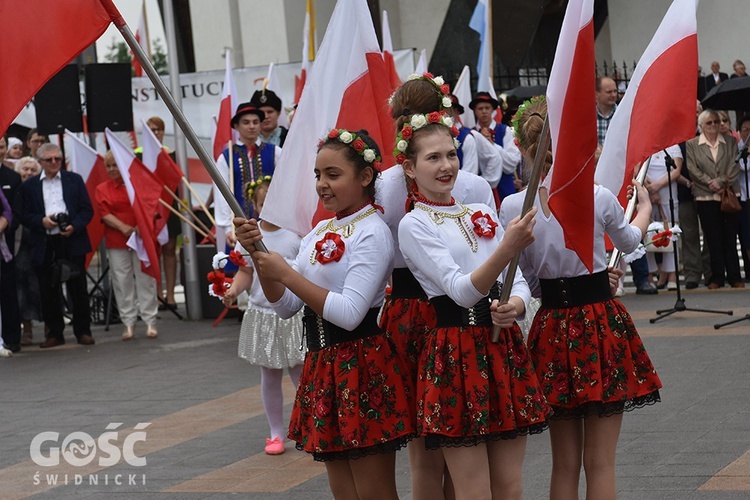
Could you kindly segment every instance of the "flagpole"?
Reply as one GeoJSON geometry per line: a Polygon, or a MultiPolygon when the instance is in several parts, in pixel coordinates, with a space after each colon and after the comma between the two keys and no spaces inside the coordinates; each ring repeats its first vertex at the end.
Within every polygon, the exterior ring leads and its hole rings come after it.
{"type": "MultiPolygon", "coordinates": [[[[115,21],[116,26],[135,55],[141,63],[147,75],[178,125],[195,151],[225,200],[235,214],[241,214],[245,217],[247,216],[237,200],[232,195],[228,185],[223,178],[192,127],[141,48],[136,41],[132,31],[121,17],[115,21]]],[[[256,250],[267,252],[268,251],[261,240],[255,243],[256,250]]],[[[179,73],[176,68],[173,74],[170,70],[172,80],[179,80],[179,73]]],[[[167,2],[171,6],[171,0],[165,0],[165,13],[168,13],[167,2]]],[[[173,12],[170,16],[173,24],[173,12]]]]}
{"type": "MultiPolygon", "coordinates": [[[[175,193],[167,186],[163,184],[163,189],[170,194],[174,201],[176,201],[179,205],[181,210],[190,215],[195,221],[200,228],[200,232],[205,233],[210,233],[210,229],[202,222],[190,208],[186,202],[175,193]]],[[[209,237],[205,234],[204,234],[203,237],[209,237]]],[[[214,239],[216,238],[210,237],[208,239],[214,239]]],[[[173,210],[175,209],[170,206],[173,210]]]]}
{"type": "MultiPolygon", "coordinates": [[[[520,217],[523,218],[531,209],[534,205],[540,181],[546,154],[549,149],[551,140],[549,129],[549,120],[548,115],[545,118],[540,137],[541,141],[536,152],[529,182],[527,186],[521,213],[520,217]]],[[[517,252],[508,265],[507,272],[503,284],[499,300],[500,305],[508,303],[519,261],[521,252],[517,252]]],[[[494,344],[499,342],[501,327],[497,326],[493,326],[491,340],[494,344]]]]}
{"type": "Polygon", "coordinates": [[[181,213],[173,207],[160,198],[158,201],[161,205],[165,207],[176,216],[181,219],[181,221],[188,225],[196,232],[200,234],[203,238],[210,239],[209,234],[199,228],[191,221],[181,213]]]}
{"type": "MultiPolygon", "coordinates": [[[[631,220],[637,203],[637,197],[635,192],[628,202],[625,212],[625,217],[629,224],[631,220]]],[[[649,157],[644,164],[643,164],[636,177],[637,182],[642,185],[645,181],[646,175],[651,161],[651,157],[649,157]]],[[[610,258],[609,267],[615,268],[619,265],[619,261],[621,257],[622,252],[615,248],[610,258]]]]}
{"type": "Polygon", "coordinates": [[[493,48],[493,33],[492,10],[492,0],[488,0],[487,3],[488,29],[488,34],[489,44],[488,42],[487,47],[489,54],[489,76],[491,84],[491,88],[495,89],[494,88],[494,71],[493,48]]]}

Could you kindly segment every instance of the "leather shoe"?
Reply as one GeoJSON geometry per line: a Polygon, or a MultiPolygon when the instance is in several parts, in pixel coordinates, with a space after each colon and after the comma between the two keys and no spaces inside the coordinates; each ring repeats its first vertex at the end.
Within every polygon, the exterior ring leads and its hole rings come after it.
{"type": "Polygon", "coordinates": [[[745,288],[745,283],[741,281],[737,281],[739,282],[732,283],[731,286],[733,288],[745,288]]]}
{"type": "Polygon", "coordinates": [[[85,345],[91,345],[95,344],[95,340],[89,335],[83,334],[85,335],[81,335],[78,339],[78,344],[85,345]]]}
{"type": "Polygon", "coordinates": [[[646,282],[638,286],[636,290],[636,294],[649,295],[658,294],[658,291],[656,287],[650,283],[646,282]]]}
{"type": "Polygon", "coordinates": [[[710,283],[707,285],[707,289],[711,290],[715,290],[720,288],[720,286],[716,283],[710,283]]]}
{"type": "Polygon", "coordinates": [[[48,348],[53,347],[60,346],[65,344],[65,340],[60,338],[54,337],[49,337],[38,346],[41,348],[48,348]]]}
{"type": "Polygon", "coordinates": [[[685,289],[687,289],[689,290],[698,288],[698,283],[693,281],[687,281],[685,284],[685,289]]]}

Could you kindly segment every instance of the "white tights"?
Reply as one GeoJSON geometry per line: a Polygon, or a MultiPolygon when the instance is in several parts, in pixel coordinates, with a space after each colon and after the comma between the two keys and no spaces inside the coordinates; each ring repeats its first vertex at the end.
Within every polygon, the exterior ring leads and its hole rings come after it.
{"type": "MultiPolygon", "coordinates": [[[[283,400],[282,385],[283,369],[278,369],[261,367],[261,396],[270,429],[271,438],[277,437],[283,442],[287,434],[283,414],[283,400]]],[[[288,368],[290,377],[296,389],[303,365],[288,368]]]]}

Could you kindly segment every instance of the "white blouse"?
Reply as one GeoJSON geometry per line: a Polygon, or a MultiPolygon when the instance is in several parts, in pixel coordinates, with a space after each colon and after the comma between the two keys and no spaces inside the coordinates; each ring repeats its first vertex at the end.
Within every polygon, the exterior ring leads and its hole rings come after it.
{"type": "MultiPolygon", "coordinates": [[[[392,238],[397,247],[399,242],[398,227],[400,222],[406,213],[406,206],[407,193],[404,173],[401,165],[396,165],[382,172],[376,182],[376,203],[384,208],[384,212],[381,216],[391,230],[392,238]]],[[[479,176],[459,170],[452,194],[458,203],[480,203],[490,206],[493,212],[497,210],[492,192],[487,182],[479,176]]],[[[394,268],[406,268],[407,266],[399,250],[395,255],[394,268]]]]}
{"type": "MultiPolygon", "coordinates": [[[[290,265],[293,265],[300,248],[301,238],[295,233],[282,228],[272,231],[267,231],[260,228],[263,238],[265,244],[270,250],[280,254],[290,265]]],[[[261,310],[268,313],[274,313],[271,304],[266,298],[259,281],[254,275],[250,289],[248,293],[249,297],[249,307],[261,310]]],[[[243,256],[250,253],[238,242],[235,247],[235,250],[242,252],[243,256]]],[[[254,268],[253,262],[249,257],[245,257],[249,267],[254,268]]]]}
{"type": "MultiPolygon", "coordinates": [[[[535,241],[522,251],[519,265],[530,284],[535,297],[541,296],[537,280],[588,275],[588,271],[575,252],[565,247],[563,229],[552,214],[547,218],[543,212],[538,193],[535,202],[538,209],[534,231],[535,241]]],[[[605,271],[607,267],[604,237],[605,231],[616,247],[626,253],[633,252],[642,239],[641,231],[636,226],[631,226],[625,218],[623,209],[615,196],[606,188],[596,185],[594,189],[594,272],[605,271]]],[[[511,220],[520,215],[526,191],[522,191],[504,198],[500,210],[500,220],[505,229],[511,220]]]]}
{"type": "MultiPolygon", "coordinates": [[[[322,318],[348,331],[359,326],[369,309],[382,306],[388,279],[392,271],[395,251],[390,231],[385,223],[377,216],[374,208],[369,205],[353,214],[339,220],[334,218],[322,221],[307,235],[303,238],[293,268],[308,280],[329,291],[324,305],[322,318]],[[316,243],[322,240],[329,231],[339,235],[344,245],[344,251],[339,261],[331,261],[323,265],[316,260],[316,243]]],[[[270,305],[284,319],[291,317],[304,305],[303,301],[287,289],[280,300],[270,305]]]]}
{"type": "MultiPolygon", "coordinates": [[[[480,204],[464,205],[457,203],[449,207],[436,207],[417,202],[414,209],[404,217],[399,226],[400,249],[409,268],[417,279],[429,298],[446,295],[462,307],[470,307],[485,296],[474,287],[471,278],[471,273],[487,260],[499,245],[504,233],[500,224],[496,228],[495,238],[476,235],[471,217],[478,210],[497,222],[497,216],[489,206],[480,204]]],[[[527,306],[530,299],[530,292],[521,272],[517,272],[512,286],[511,295],[520,297],[527,306]]],[[[505,271],[497,280],[502,282],[505,271]]]]}

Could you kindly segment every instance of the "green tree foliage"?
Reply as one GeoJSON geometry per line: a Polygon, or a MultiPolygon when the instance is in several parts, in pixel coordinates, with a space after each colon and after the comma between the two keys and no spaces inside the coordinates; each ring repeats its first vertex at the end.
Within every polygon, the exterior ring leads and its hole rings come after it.
{"type": "MultiPolygon", "coordinates": [[[[116,41],[114,38],[107,49],[108,51],[104,58],[108,63],[131,63],[131,54],[127,44],[123,41],[116,41]]],[[[166,53],[159,38],[153,40],[153,48],[151,56],[152,62],[158,74],[163,75],[168,74],[166,53]]]]}

